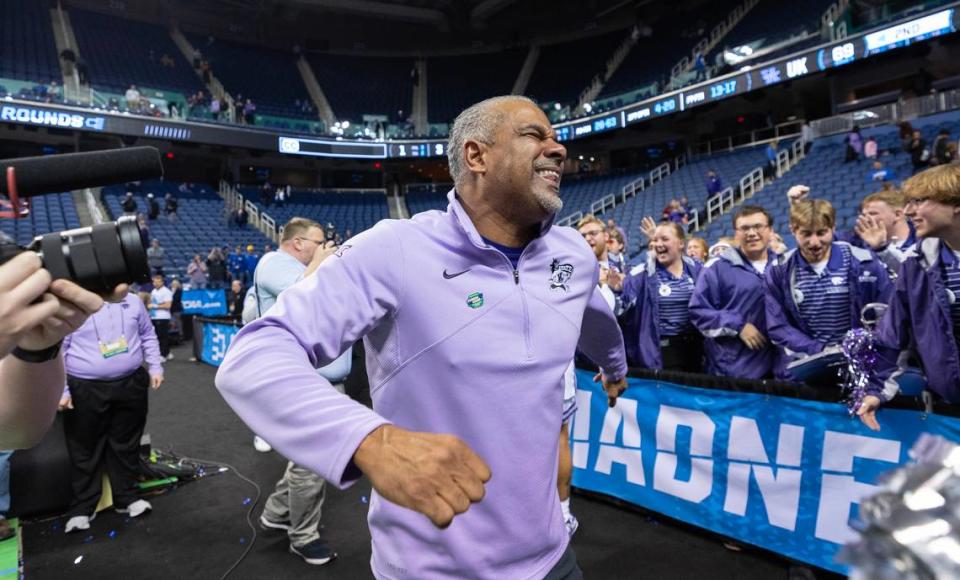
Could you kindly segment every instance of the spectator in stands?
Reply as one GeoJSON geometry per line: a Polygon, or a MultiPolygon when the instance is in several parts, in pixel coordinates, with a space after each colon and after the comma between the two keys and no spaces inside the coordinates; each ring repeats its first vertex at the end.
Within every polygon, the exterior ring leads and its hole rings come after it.
{"type": "Polygon", "coordinates": [[[64,432],[71,465],[70,474],[72,491],[65,533],[89,529],[101,494],[101,470],[109,476],[114,508],[130,517],[137,517],[153,509],[150,503],[137,497],[135,485],[141,473],[139,447],[147,416],[148,386],[156,390],[163,384],[164,372],[157,336],[143,303],[134,295],[127,293],[119,303],[104,302],[104,306],[73,333],[65,337],[61,347],[67,382],[59,407],[63,414],[64,432]]]}
{"type": "Polygon", "coordinates": [[[150,247],[146,250],[148,263],[152,274],[163,276],[165,260],[165,250],[161,247],[160,242],[156,237],[151,242],[150,247]]]}
{"type": "Polygon", "coordinates": [[[951,163],[952,159],[949,148],[950,140],[949,132],[946,128],[939,131],[933,143],[932,152],[931,164],[934,165],[946,164],[951,163]]]}
{"type": "Polygon", "coordinates": [[[626,272],[626,261],[625,250],[626,246],[623,235],[619,229],[610,230],[608,227],[609,240],[608,241],[608,259],[614,269],[620,272],[626,272]]]}
{"type": "Polygon", "coordinates": [[[900,263],[906,258],[906,253],[918,242],[914,226],[905,216],[906,197],[900,192],[895,190],[886,190],[867,196],[863,201],[860,214],[855,227],[855,235],[849,242],[872,250],[884,261],[893,272],[899,270],[900,263]]]}
{"type": "Polygon", "coordinates": [[[691,237],[686,245],[686,255],[691,258],[702,264],[707,261],[709,254],[709,247],[707,242],[705,239],[698,237],[691,237]]]}
{"type": "Polygon", "coordinates": [[[171,221],[175,222],[177,218],[178,204],[178,200],[170,193],[165,194],[165,204],[164,209],[166,217],[171,221]]]}
{"type": "MultiPolygon", "coordinates": [[[[621,299],[624,306],[625,333],[624,337],[628,360],[632,366],[699,373],[702,369],[702,338],[692,325],[688,307],[701,266],[683,254],[685,235],[684,228],[674,222],[657,225],[651,240],[652,249],[645,264],[634,267],[622,283],[621,299]]],[[[618,284],[612,280],[615,290],[618,284]]]]}
{"type": "Polygon", "coordinates": [[[148,212],[148,216],[151,221],[157,220],[160,210],[159,203],[157,202],[153,193],[147,193],[148,212]]]}
{"type": "Polygon", "coordinates": [[[808,122],[804,121],[801,127],[801,141],[803,144],[804,155],[808,154],[813,144],[814,136],[812,128],[808,122]]]}
{"type": "Polygon", "coordinates": [[[243,98],[242,94],[238,93],[237,97],[234,100],[234,122],[238,123],[242,123],[244,118],[243,114],[245,102],[243,98]]]}
{"type": "Polygon", "coordinates": [[[137,215],[137,223],[142,244],[144,248],[149,248],[151,238],[149,225],[146,220],[146,217],[142,212],[137,215]]]}
{"type": "Polygon", "coordinates": [[[245,285],[252,283],[253,273],[254,273],[261,256],[255,252],[255,248],[253,244],[248,244],[246,248],[246,252],[243,256],[244,261],[243,278],[245,285]]]}
{"type": "Polygon", "coordinates": [[[256,104],[249,98],[247,98],[243,106],[243,117],[245,124],[250,125],[255,125],[256,104]]]}
{"type": "Polygon", "coordinates": [[[928,165],[930,157],[930,152],[924,139],[920,131],[915,130],[908,147],[908,152],[910,153],[912,166],[914,174],[922,170],[928,165]]]}
{"type": "Polygon", "coordinates": [[[697,52],[694,58],[693,66],[695,74],[695,82],[699,82],[705,80],[707,75],[706,68],[706,64],[705,60],[703,56],[700,52],[697,52]]]}
{"type": "MultiPolygon", "coordinates": [[[[835,210],[827,200],[805,199],[793,204],[790,209],[790,228],[796,240],[797,249],[778,257],[775,263],[769,266],[766,273],[767,290],[765,305],[768,336],[783,352],[788,359],[796,360],[822,353],[828,348],[839,352],[839,344],[848,330],[861,326],[860,315],[862,307],[869,303],[887,301],[892,288],[886,268],[871,252],[834,240],[835,210]]],[[[836,380],[836,373],[824,368],[823,381],[836,380]]],[[[781,378],[794,378],[790,371],[780,370],[781,378]]]]}
{"type": "Polygon", "coordinates": [[[690,316],[693,323],[705,338],[704,350],[706,356],[705,369],[709,374],[756,379],[772,378],[778,351],[768,341],[764,303],[766,291],[765,272],[778,256],[769,249],[772,218],[764,208],[745,204],[736,213],[733,219],[737,248],[727,247],[705,265],[697,282],[690,304],[690,316]]]}
{"type": "Polygon", "coordinates": [[[730,237],[720,237],[715,244],[712,245],[709,250],[709,256],[712,258],[720,255],[727,250],[738,248],[735,239],[730,237]]]}
{"type": "Polygon", "coordinates": [[[241,205],[234,213],[233,222],[236,226],[241,229],[245,227],[248,222],[248,213],[245,208],[241,205]]]}
{"type": "Polygon", "coordinates": [[[677,224],[686,224],[688,221],[688,216],[687,212],[683,207],[680,200],[675,199],[670,201],[667,207],[664,211],[664,221],[668,221],[677,224]]]}
{"type": "Polygon", "coordinates": [[[221,249],[217,247],[213,247],[208,254],[206,259],[206,263],[209,279],[209,283],[212,288],[222,288],[227,278],[226,263],[221,249]]]}
{"type": "Polygon", "coordinates": [[[606,282],[607,271],[613,267],[609,260],[609,235],[607,227],[602,221],[592,214],[588,214],[577,223],[577,230],[591,248],[600,266],[600,281],[599,285],[600,291],[610,307],[612,311],[616,312],[616,295],[606,282]]]}
{"type": "Polygon", "coordinates": [[[863,149],[863,143],[859,126],[855,125],[851,131],[845,136],[845,155],[844,162],[859,161],[861,157],[863,149]]]}
{"type": "Polygon", "coordinates": [[[233,280],[240,280],[244,282],[244,286],[247,286],[245,276],[243,275],[245,263],[242,246],[237,245],[232,253],[227,256],[227,262],[228,272],[233,280]]]}
{"type": "Polygon", "coordinates": [[[771,181],[776,177],[777,161],[777,157],[778,153],[777,148],[778,142],[775,140],[769,143],[765,151],[766,153],[767,162],[764,173],[767,180],[771,181]]]}
{"type": "Polygon", "coordinates": [[[706,179],[706,187],[707,197],[712,197],[724,189],[720,178],[714,170],[709,170],[706,179]]]}
{"type": "Polygon", "coordinates": [[[236,322],[242,321],[242,315],[244,307],[244,301],[246,292],[240,280],[233,280],[227,296],[228,316],[236,322]]]}
{"type": "MultiPolygon", "coordinates": [[[[609,218],[606,223],[606,227],[608,234],[614,231],[619,232],[624,240],[626,239],[626,234],[623,228],[619,226],[613,218],[609,218]]],[[[348,239],[350,237],[350,233],[345,233],[345,235],[348,239]]]]}
{"type": "Polygon", "coordinates": [[[192,261],[187,267],[186,273],[191,285],[191,289],[206,289],[208,281],[208,268],[206,264],[202,259],[201,254],[195,254],[192,261]]]}
{"type": "Polygon", "coordinates": [[[929,169],[907,180],[902,187],[908,201],[906,213],[915,226],[917,234],[922,240],[904,262],[899,272],[894,295],[876,333],[880,356],[877,371],[871,382],[869,396],[865,397],[858,412],[864,422],[874,430],[880,429],[874,415],[879,406],[896,395],[898,388],[895,381],[901,362],[901,353],[911,352],[918,357],[926,377],[928,390],[951,404],[960,403],[960,299],[960,252],[960,166],[949,164],[929,169]]]}
{"type": "Polygon", "coordinates": [[[221,103],[220,99],[216,98],[212,98],[210,104],[209,109],[213,120],[219,120],[220,111],[221,103]]]}
{"type": "Polygon", "coordinates": [[[866,141],[864,144],[863,149],[864,158],[870,160],[877,159],[879,153],[878,148],[878,144],[875,138],[871,136],[866,141]]]}
{"type": "Polygon", "coordinates": [[[62,102],[62,96],[60,87],[56,80],[51,80],[50,84],[47,90],[47,102],[52,103],[58,103],[62,102]]]}
{"type": "Polygon", "coordinates": [[[121,206],[125,215],[135,215],[138,209],[136,201],[133,196],[132,192],[128,191],[125,196],[121,202],[121,206]]]}
{"type": "Polygon", "coordinates": [[[173,293],[166,285],[162,274],[154,274],[152,278],[153,289],[150,294],[149,313],[158,339],[161,356],[167,360],[172,360],[173,356],[170,350],[170,326],[172,315],[173,293]]]}
{"type": "Polygon", "coordinates": [[[914,138],[914,130],[911,124],[906,121],[898,123],[898,135],[901,145],[902,151],[910,153],[911,149],[911,144],[914,138]]]}
{"type": "Polygon", "coordinates": [[[873,162],[872,167],[867,176],[869,182],[891,182],[896,180],[896,173],[891,169],[884,166],[883,162],[878,160],[873,162]]]}
{"type": "Polygon", "coordinates": [[[135,85],[130,85],[126,92],[124,97],[127,105],[127,110],[131,112],[139,112],[140,110],[141,94],[135,85]]]}

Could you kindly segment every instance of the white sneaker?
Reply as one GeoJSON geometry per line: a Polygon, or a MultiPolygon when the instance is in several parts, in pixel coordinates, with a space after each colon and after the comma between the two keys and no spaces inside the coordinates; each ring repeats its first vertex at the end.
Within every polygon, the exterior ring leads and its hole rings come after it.
{"type": "Polygon", "coordinates": [[[575,533],[579,527],[579,523],[576,517],[571,514],[566,518],[565,523],[569,536],[572,537],[575,533]]]}
{"type": "Polygon", "coordinates": [[[90,527],[90,522],[94,519],[96,514],[89,516],[74,516],[69,519],[65,527],[65,533],[69,534],[75,531],[88,530],[90,527]]]}
{"type": "Polygon", "coordinates": [[[172,360],[174,359],[174,355],[173,353],[169,353],[167,357],[166,356],[166,360],[172,360]]]}
{"type": "Polygon", "coordinates": [[[120,508],[116,509],[117,513],[126,514],[133,518],[137,517],[148,511],[152,511],[152,505],[145,500],[140,499],[135,501],[127,506],[126,508],[120,508]]]}
{"type": "Polygon", "coordinates": [[[272,451],[272,446],[265,440],[259,436],[255,436],[254,441],[254,446],[255,450],[262,453],[266,453],[272,451]]]}

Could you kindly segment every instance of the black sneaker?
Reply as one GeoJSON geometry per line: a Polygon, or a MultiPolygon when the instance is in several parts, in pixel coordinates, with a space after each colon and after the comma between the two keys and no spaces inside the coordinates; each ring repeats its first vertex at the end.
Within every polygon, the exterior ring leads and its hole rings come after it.
{"type": "Polygon", "coordinates": [[[298,547],[290,544],[290,552],[301,557],[307,563],[313,565],[323,565],[328,563],[338,556],[322,539],[317,539],[303,546],[298,547]]]}

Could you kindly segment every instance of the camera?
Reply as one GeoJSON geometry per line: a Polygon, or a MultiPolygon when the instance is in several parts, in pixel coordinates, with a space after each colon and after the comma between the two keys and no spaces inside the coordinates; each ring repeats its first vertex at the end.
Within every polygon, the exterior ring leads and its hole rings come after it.
{"type": "Polygon", "coordinates": [[[146,253],[135,218],[128,216],[119,220],[76,229],[39,235],[27,247],[22,247],[7,239],[0,241],[0,265],[26,250],[37,252],[40,256],[44,267],[48,270],[54,279],[68,279],[90,291],[102,294],[110,293],[119,283],[145,283],[149,281],[149,269],[146,253]]]}

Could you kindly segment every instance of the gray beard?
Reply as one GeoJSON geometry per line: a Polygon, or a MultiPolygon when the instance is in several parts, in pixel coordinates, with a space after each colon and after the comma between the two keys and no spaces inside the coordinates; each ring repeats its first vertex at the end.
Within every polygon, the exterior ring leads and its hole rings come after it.
{"type": "Polygon", "coordinates": [[[550,214],[556,214],[563,208],[563,200],[557,195],[550,193],[542,192],[534,190],[533,193],[538,205],[546,212],[550,214]]]}

